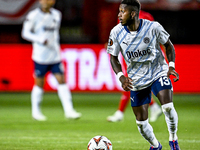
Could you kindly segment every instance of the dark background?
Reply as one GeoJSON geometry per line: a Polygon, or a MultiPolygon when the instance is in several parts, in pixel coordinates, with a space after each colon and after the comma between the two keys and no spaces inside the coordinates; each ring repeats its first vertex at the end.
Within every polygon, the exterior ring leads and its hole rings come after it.
{"type": "MultiPolygon", "coordinates": [[[[106,43],[109,35],[110,30],[117,24],[117,19],[118,9],[119,3],[108,2],[104,0],[72,0],[57,0],[57,1],[54,7],[62,12],[62,21],[60,33],[61,37],[61,43],[106,43]]],[[[199,28],[200,24],[199,22],[200,14],[200,8],[196,7],[182,8],[174,10],[168,8],[159,8],[153,7],[151,2],[148,6],[145,2],[144,6],[145,6],[143,10],[148,12],[153,15],[154,19],[160,23],[168,32],[171,36],[171,41],[175,44],[199,44],[200,42],[199,38],[200,32],[199,28]]],[[[28,43],[21,38],[21,32],[22,24],[16,24],[12,25],[8,24],[0,24],[0,43],[28,43]]],[[[153,4],[156,5],[156,3],[153,4]]]]}

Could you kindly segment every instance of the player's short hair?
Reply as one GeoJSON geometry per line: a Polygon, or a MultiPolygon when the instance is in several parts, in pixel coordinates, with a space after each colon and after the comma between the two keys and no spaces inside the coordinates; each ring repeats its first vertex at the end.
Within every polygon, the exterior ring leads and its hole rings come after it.
{"type": "Polygon", "coordinates": [[[121,3],[121,4],[125,4],[128,5],[133,6],[133,10],[137,12],[138,16],[139,14],[139,12],[141,8],[141,4],[140,4],[139,0],[122,0],[121,3]]]}

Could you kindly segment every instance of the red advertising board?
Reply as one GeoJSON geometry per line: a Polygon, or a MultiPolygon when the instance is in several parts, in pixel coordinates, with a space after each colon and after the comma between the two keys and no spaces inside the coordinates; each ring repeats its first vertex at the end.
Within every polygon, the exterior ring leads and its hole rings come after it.
{"type": "MultiPolygon", "coordinates": [[[[122,90],[119,82],[112,70],[110,64],[109,60],[109,56],[104,48],[104,45],[100,44],[89,44],[87,45],[83,44],[78,45],[61,45],[62,53],[62,58],[65,68],[65,76],[69,86],[72,91],[77,92],[88,91],[111,92],[120,91],[122,90]]],[[[0,91],[30,91],[34,83],[33,77],[33,63],[31,59],[32,46],[28,44],[25,45],[21,44],[0,44],[0,91]]],[[[200,93],[200,72],[199,68],[200,64],[200,60],[198,58],[200,54],[200,45],[175,45],[176,53],[176,70],[180,76],[180,80],[173,84],[174,88],[174,92],[179,93],[200,93]]],[[[46,77],[45,91],[49,91],[56,90],[57,84],[58,84],[55,79],[50,72],[46,77]]]]}

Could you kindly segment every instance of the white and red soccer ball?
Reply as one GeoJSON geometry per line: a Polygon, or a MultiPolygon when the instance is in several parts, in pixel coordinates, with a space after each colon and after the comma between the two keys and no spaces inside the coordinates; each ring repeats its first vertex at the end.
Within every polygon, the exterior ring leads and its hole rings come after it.
{"type": "Polygon", "coordinates": [[[112,150],[112,144],[110,140],[104,136],[96,136],[92,138],[89,142],[87,148],[87,150],[112,150]]]}

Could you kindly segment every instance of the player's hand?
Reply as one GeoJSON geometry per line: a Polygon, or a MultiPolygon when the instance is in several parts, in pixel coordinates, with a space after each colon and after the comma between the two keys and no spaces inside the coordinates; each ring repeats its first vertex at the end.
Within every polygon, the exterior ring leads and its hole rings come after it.
{"type": "Polygon", "coordinates": [[[176,76],[174,77],[176,78],[173,78],[174,83],[175,82],[179,80],[179,75],[175,70],[173,67],[169,67],[169,72],[168,70],[167,76],[169,79],[170,75],[176,76]]]}
{"type": "Polygon", "coordinates": [[[132,82],[133,80],[131,78],[123,76],[120,77],[120,81],[122,84],[122,88],[126,91],[130,91],[131,90],[133,85],[132,86],[132,82]]]}

